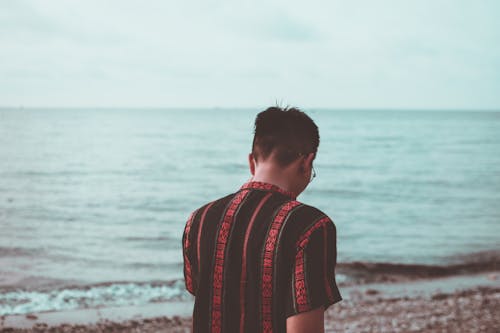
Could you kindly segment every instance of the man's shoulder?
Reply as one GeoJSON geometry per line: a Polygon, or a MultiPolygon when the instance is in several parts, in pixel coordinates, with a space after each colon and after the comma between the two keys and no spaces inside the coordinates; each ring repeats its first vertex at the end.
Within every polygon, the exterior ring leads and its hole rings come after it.
{"type": "Polygon", "coordinates": [[[314,206],[303,203],[304,202],[297,201],[301,210],[303,214],[306,214],[312,218],[310,219],[316,219],[321,217],[325,217],[329,218],[329,217],[325,212],[314,206]]]}
{"type": "Polygon", "coordinates": [[[224,206],[234,197],[237,192],[235,192],[211,201],[207,202],[201,206],[200,206],[191,212],[191,216],[194,216],[201,212],[207,211],[209,209],[216,209],[219,207],[224,206]]]}
{"type": "Polygon", "coordinates": [[[316,207],[301,202],[297,202],[299,203],[299,208],[295,214],[294,219],[295,220],[302,225],[302,228],[305,233],[309,228],[313,228],[319,224],[331,224],[335,228],[333,220],[323,211],[316,207]]]}
{"type": "Polygon", "coordinates": [[[302,210],[307,211],[309,214],[314,215],[326,215],[323,211],[316,207],[302,202],[301,201],[297,201],[297,202],[300,206],[302,210]]]}

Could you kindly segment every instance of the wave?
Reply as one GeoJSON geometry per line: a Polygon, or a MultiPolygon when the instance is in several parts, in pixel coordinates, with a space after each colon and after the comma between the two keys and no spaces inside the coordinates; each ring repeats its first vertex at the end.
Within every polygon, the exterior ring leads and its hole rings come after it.
{"type": "MultiPolygon", "coordinates": [[[[53,284],[32,289],[26,289],[10,286],[0,287],[0,316],[5,315],[67,310],[86,308],[137,305],[142,305],[157,302],[192,300],[192,296],[186,291],[183,278],[167,281],[157,281],[139,282],[121,281],[105,282],[86,285],[65,283],[60,280],[55,288],[53,284]]],[[[500,251],[488,251],[448,258],[449,264],[436,265],[357,261],[351,262],[339,262],[336,267],[337,281],[341,287],[350,285],[375,282],[395,282],[415,279],[440,277],[500,270],[500,251]]]]}
{"type": "Polygon", "coordinates": [[[185,290],[184,283],[182,279],[163,282],[150,282],[146,283],[130,282],[119,282],[105,283],[83,286],[76,286],[50,290],[0,290],[0,316],[6,315],[79,309],[84,308],[106,307],[111,306],[144,305],[148,303],[184,300],[191,299],[190,294],[185,290]]]}
{"type": "Polygon", "coordinates": [[[443,277],[455,275],[468,274],[500,270],[500,251],[486,251],[464,255],[460,255],[448,258],[448,264],[437,265],[423,264],[414,264],[379,262],[365,262],[361,261],[347,262],[339,262],[336,267],[336,271],[346,277],[345,282],[341,283],[346,285],[359,283],[382,282],[387,282],[414,279],[443,277]]]}

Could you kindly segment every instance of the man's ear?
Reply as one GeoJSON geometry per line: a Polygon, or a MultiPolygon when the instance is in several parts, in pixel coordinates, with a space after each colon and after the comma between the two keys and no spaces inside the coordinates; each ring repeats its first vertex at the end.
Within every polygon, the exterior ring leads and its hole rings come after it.
{"type": "Polygon", "coordinates": [[[312,167],[312,163],[315,157],[315,153],[311,153],[307,155],[302,160],[299,167],[300,172],[305,173],[308,168],[312,167]]]}
{"type": "Polygon", "coordinates": [[[306,165],[310,166],[311,165],[312,167],[312,162],[313,162],[316,156],[316,153],[311,153],[307,155],[305,159],[306,163],[306,165]]]}
{"type": "Polygon", "coordinates": [[[252,153],[251,152],[248,156],[248,159],[250,171],[252,175],[255,175],[255,160],[252,153]]]}

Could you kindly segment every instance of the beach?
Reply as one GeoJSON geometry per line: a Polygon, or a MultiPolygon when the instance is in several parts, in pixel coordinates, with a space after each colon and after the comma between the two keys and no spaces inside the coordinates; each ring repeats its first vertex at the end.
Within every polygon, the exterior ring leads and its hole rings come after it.
{"type": "MultiPolygon", "coordinates": [[[[194,208],[238,190],[249,177],[247,161],[256,109],[206,109],[22,109],[0,108],[0,179],[0,314],[2,331],[92,332],[96,331],[163,332],[189,331],[193,302],[184,285],[181,239],[187,218],[194,208]]],[[[318,208],[333,219],[337,232],[337,255],[336,278],[344,300],[326,311],[327,332],[500,332],[493,315],[498,303],[499,273],[500,189],[500,117],[498,112],[466,111],[417,112],[400,110],[316,110],[309,112],[321,128],[321,142],[314,166],[318,176],[299,197],[300,201],[318,208]]]]}
{"type": "MultiPolygon", "coordinates": [[[[325,332],[482,332],[497,333],[500,328],[500,317],[498,313],[500,306],[500,271],[449,277],[419,279],[410,281],[374,283],[347,286],[341,289],[344,299],[340,302],[331,306],[325,313],[325,332]]],[[[1,318],[0,332],[180,332],[191,332],[190,312],[192,308],[192,301],[181,302],[167,302],[137,307],[124,307],[89,309],[21,315],[8,315],[1,318]]]]}

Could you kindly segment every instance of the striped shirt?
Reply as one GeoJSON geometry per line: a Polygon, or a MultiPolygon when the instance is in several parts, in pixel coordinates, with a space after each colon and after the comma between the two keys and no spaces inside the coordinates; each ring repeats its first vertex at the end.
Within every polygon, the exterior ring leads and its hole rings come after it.
{"type": "Polygon", "coordinates": [[[202,206],[191,214],[186,224],[183,235],[184,275],[187,290],[195,296],[193,315],[193,332],[286,332],[286,317],[320,307],[326,308],[342,299],[335,280],[336,250],[336,229],[331,219],[318,209],[298,202],[293,194],[269,183],[250,181],[242,186],[237,192],[202,206]]]}

